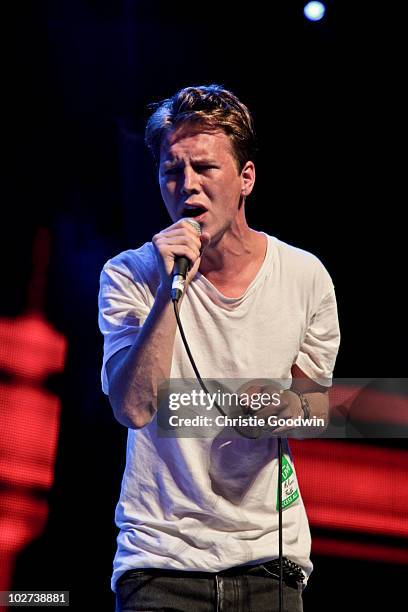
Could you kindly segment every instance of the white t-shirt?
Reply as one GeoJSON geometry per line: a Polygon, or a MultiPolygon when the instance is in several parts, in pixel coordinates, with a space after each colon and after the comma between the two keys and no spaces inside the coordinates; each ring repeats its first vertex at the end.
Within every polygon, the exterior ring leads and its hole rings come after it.
{"type": "MultiPolygon", "coordinates": [[[[113,591],[120,575],[129,569],[151,567],[183,570],[218,571],[240,564],[259,563],[278,557],[278,515],[276,507],[278,476],[276,438],[253,440],[243,438],[234,442],[234,459],[223,461],[222,450],[215,448],[210,438],[159,437],[155,417],[150,424],[141,429],[128,431],[127,458],[115,520],[119,529],[112,581],[113,591]]],[[[291,379],[291,366],[296,363],[310,378],[326,380],[330,384],[340,339],[334,288],[330,277],[322,263],[313,255],[269,236],[265,259],[255,278],[242,296],[235,298],[225,297],[199,272],[188,287],[180,312],[184,329],[199,371],[203,378],[256,378],[291,379]]],[[[146,243],[139,249],[125,251],[107,262],[101,272],[99,325],[105,339],[102,373],[102,389],[109,393],[105,365],[108,359],[121,348],[132,345],[152,306],[159,281],[156,259],[152,243],[146,243]]],[[[312,570],[310,555],[311,540],[307,518],[288,445],[285,441],[285,459],[290,465],[293,500],[283,511],[283,554],[303,567],[306,582],[312,570]]],[[[194,378],[194,373],[177,329],[170,378],[194,378]]]]}

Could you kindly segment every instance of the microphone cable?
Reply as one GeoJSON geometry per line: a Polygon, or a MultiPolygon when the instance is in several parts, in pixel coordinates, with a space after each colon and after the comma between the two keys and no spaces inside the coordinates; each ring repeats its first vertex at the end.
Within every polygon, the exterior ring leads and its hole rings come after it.
{"type": "MultiPolygon", "coordinates": [[[[278,547],[279,587],[279,612],[283,612],[283,527],[282,504],[282,469],[283,465],[282,452],[282,440],[281,436],[277,436],[278,442],[278,547]]],[[[179,314],[178,299],[172,299],[176,319],[178,328],[185,348],[194,372],[201,387],[208,397],[210,395],[206,386],[202,379],[195,362],[186,338],[179,314]]],[[[240,434],[248,438],[258,438],[260,434],[256,436],[249,436],[244,433],[235,426],[234,429],[240,434]]],[[[228,416],[222,408],[214,401],[214,405],[223,416],[228,416]]]]}
{"type": "MultiPolygon", "coordinates": [[[[174,310],[178,328],[186,351],[194,371],[197,379],[201,387],[204,391],[208,397],[210,395],[208,390],[204,382],[201,377],[189,347],[184,331],[179,314],[178,303],[177,299],[173,299],[174,310]]],[[[227,416],[224,410],[215,402],[213,403],[223,416],[227,416]]]]}

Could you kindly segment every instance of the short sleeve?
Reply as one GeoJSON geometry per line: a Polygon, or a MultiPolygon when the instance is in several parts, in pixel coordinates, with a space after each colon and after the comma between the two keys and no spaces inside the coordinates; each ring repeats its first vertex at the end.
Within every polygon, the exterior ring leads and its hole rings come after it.
{"type": "Polygon", "coordinates": [[[101,376],[102,384],[102,389],[105,394],[109,393],[106,371],[106,363],[113,354],[125,347],[133,344],[150,310],[146,293],[143,283],[138,283],[129,269],[124,265],[115,265],[109,262],[104,267],[100,275],[99,306],[99,312],[98,321],[100,330],[104,337],[103,360],[101,376]]]}
{"type": "Polygon", "coordinates": [[[319,384],[330,387],[332,383],[333,372],[340,342],[340,334],[336,299],[333,284],[325,295],[323,295],[311,317],[298,354],[295,363],[311,378],[316,380],[319,384]]]}

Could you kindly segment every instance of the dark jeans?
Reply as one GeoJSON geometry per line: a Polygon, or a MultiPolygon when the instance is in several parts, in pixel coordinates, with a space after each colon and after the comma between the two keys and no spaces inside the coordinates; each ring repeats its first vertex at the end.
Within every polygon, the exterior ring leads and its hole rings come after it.
{"type": "MultiPolygon", "coordinates": [[[[173,570],[150,569],[132,570],[124,573],[117,583],[116,612],[161,612],[165,611],[184,612],[277,612],[279,608],[278,580],[267,573],[268,563],[237,570],[234,568],[218,573],[196,572],[188,572],[173,570]]],[[[301,583],[296,586],[289,586],[283,582],[283,612],[303,612],[302,593],[303,587],[301,583]]]]}

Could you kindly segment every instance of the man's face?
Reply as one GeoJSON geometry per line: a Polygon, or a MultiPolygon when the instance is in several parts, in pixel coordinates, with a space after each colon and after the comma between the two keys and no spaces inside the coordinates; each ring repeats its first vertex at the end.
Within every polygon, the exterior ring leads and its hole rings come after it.
{"type": "Polygon", "coordinates": [[[209,232],[213,240],[218,240],[231,225],[238,213],[238,208],[244,181],[238,171],[237,162],[233,156],[229,137],[222,131],[208,133],[195,131],[185,126],[170,132],[166,137],[161,147],[159,178],[161,193],[167,209],[173,222],[188,216],[196,218],[203,230],[209,232]]]}

